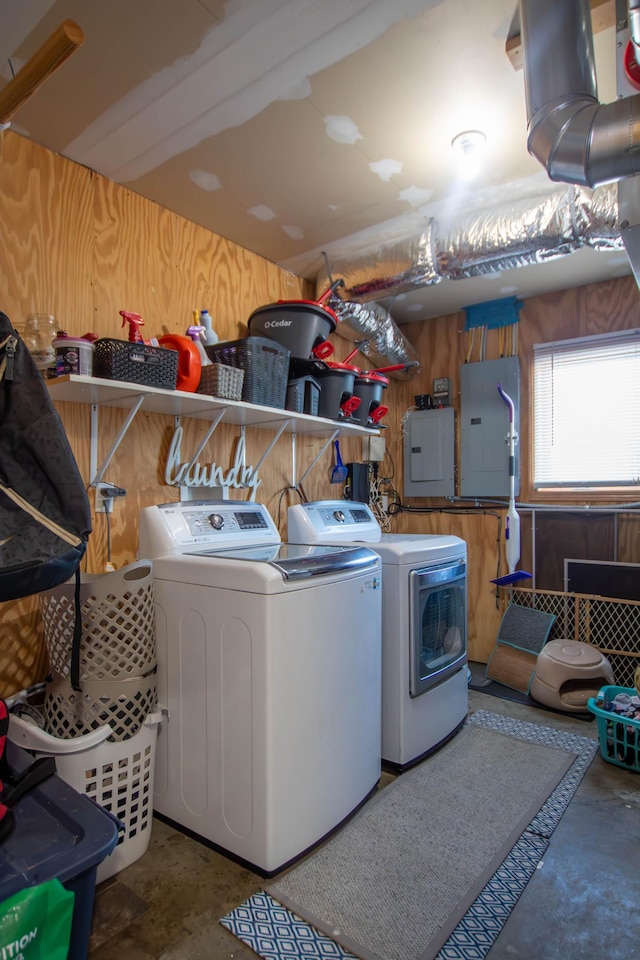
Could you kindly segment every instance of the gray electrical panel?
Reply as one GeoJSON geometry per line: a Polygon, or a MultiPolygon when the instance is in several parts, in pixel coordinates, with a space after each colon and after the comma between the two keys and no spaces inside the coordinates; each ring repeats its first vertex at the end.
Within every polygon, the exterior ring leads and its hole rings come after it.
{"type": "Polygon", "coordinates": [[[404,440],[404,497],[440,497],[453,496],[455,492],[455,412],[452,407],[410,412],[407,418],[404,440]]]}
{"type": "MultiPolygon", "coordinates": [[[[509,408],[498,392],[498,383],[512,400],[515,408],[514,428],[519,435],[520,387],[519,361],[517,357],[507,357],[494,360],[465,364],[461,367],[460,452],[460,495],[474,497],[509,496],[509,447],[507,441],[509,430],[509,408]]],[[[519,444],[515,445],[515,475],[514,480],[515,496],[519,494],[520,463],[519,444]]]]}

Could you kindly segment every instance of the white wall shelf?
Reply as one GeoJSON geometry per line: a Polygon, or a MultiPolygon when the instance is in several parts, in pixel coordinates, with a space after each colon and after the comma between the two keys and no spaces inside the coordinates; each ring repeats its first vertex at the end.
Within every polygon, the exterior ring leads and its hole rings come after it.
{"type": "Polygon", "coordinates": [[[337,421],[294,412],[289,410],[174,390],[170,390],[131,383],[71,374],[47,381],[53,400],[57,401],[126,408],[133,408],[142,397],[141,409],[145,412],[207,420],[212,420],[224,409],[224,423],[276,430],[285,422],[284,432],[310,436],[328,437],[338,429],[340,435],[381,435],[379,430],[345,422],[337,421]]]}
{"type": "Polygon", "coordinates": [[[101,481],[112,459],[140,408],[149,413],[164,414],[177,418],[186,417],[211,423],[204,439],[192,457],[193,463],[220,422],[272,431],[275,435],[257,465],[261,465],[274,447],[277,440],[284,432],[292,435],[292,487],[302,482],[320,459],[333,440],[340,435],[380,435],[380,430],[276,408],[227,399],[75,374],[71,374],[47,381],[53,400],[91,405],[91,444],[90,485],[94,486],[101,481]],[[97,463],[98,439],[98,409],[105,406],[129,409],[129,414],[100,466],[97,463]],[[296,439],[298,435],[322,437],[326,442],[299,479],[297,475],[296,439]]]}

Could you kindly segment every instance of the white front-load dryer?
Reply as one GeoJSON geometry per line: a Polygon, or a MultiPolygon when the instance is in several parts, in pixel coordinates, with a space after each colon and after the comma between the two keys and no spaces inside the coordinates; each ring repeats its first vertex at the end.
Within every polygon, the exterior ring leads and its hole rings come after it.
{"type": "Polygon", "coordinates": [[[400,770],[412,765],[442,745],[460,729],[468,714],[466,542],[453,535],[383,534],[368,504],[341,500],[296,504],[288,509],[288,541],[312,544],[365,544],[380,555],[382,562],[382,760],[400,770]]]}
{"type": "Polygon", "coordinates": [[[169,710],[158,739],[153,809],[162,816],[268,877],[299,857],[347,818],[374,790],[380,777],[381,569],[379,555],[365,548],[300,546],[283,543],[265,507],[259,503],[189,502],[152,506],[141,511],[139,555],[153,559],[158,659],[158,698],[169,710]]]}

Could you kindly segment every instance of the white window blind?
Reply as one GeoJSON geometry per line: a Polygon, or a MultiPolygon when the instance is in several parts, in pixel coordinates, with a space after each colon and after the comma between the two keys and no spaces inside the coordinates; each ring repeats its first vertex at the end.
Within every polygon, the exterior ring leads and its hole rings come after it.
{"type": "Polygon", "coordinates": [[[534,345],[534,487],[602,487],[631,486],[640,484],[640,328],[589,337],[534,345]]]}

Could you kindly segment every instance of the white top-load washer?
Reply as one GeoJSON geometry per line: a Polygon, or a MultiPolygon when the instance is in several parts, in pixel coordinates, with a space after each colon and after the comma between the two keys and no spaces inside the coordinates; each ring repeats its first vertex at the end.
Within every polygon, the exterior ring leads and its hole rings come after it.
{"type": "Polygon", "coordinates": [[[383,534],[369,504],[340,500],[295,504],[288,511],[288,541],[312,544],[366,544],[380,555],[382,562],[382,662],[382,759],[400,770],[418,761],[454,735],[465,721],[468,711],[466,542],[454,535],[400,534],[383,534]]]}
{"type": "Polygon", "coordinates": [[[381,568],[379,555],[366,548],[282,544],[277,528],[263,504],[222,501],[187,501],[143,508],[140,515],[139,556],[153,560],[158,664],[158,698],[169,710],[157,742],[154,797],[155,812],[263,874],[271,876],[322,839],[356,809],[376,787],[380,776],[381,568]]]}

